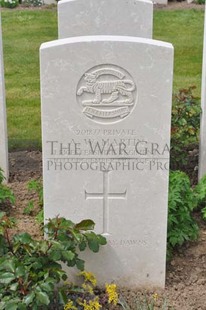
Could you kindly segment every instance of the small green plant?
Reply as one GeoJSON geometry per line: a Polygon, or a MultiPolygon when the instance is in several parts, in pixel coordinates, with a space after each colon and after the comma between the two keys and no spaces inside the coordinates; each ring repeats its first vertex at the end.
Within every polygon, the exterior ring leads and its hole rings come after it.
{"type": "MultiPolygon", "coordinates": [[[[38,203],[40,210],[37,214],[35,218],[39,225],[43,227],[44,220],[43,209],[43,189],[42,182],[38,180],[31,180],[28,184],[28,190],[37,193],[38,197],[38,203]]],[[[34,208],[34,201],[30,200],[32,201],[29,201],[28,205],[24,210],[24,214],[32,215],[34,208]]]]}
{"type": "Polygon", "coordinates": [[[168,229],[167,242],[168,256],[171,256],[173,248],[178,245],[182,245],[185,241],[197,239],[198,235],[198,226],[194,219],[192,215],[192,211],[197,207],[197,199],[191,187],[189,178],[184,172],[178,171],[171,171],[170,175],[169,186],[169,194],[168,217],[168,229]]]}
{"type": "Polygon", "coordinates": [[[34,205],[33,201],[29,201],[28,206],[24,208],[23,213],[24,214],[28,215],[32,215],[32,213],[34,209],[34,205]]]}
{"type": "Polygon", "coordinates": [[[84,220],[77,224],[63,218],[56,217],[50,220],[45,226],[45,231],[47,235],[47,240],[35,240],[27,233],[16,234],[12,238],[9,234],[9,230],[14,226],[13,220],[8,217],[2,211],[0,214],[0,310],[29,310],[52,309],[53,305],[65,305],[66,292],[64,286],[57,289],[57,285],[62,281],[67,280],[67,274],[63,269],[61,263],[65,263],[68,267],[72,267],[76,266],[79,270],[84,271],[84,260],[79,258],[79,251],[83,251],[87,248],[94,252],[98,252],[100,246],[106,244],[106,239],[100,235],[95,234],[92,230],[94,229],[94,222],[90,220],[84,220]]]}
{"type": "Polygon", "coordinates": [[[40,207],[43,207],[43,189],[42,182],[38,180],[31,180],[28,184],[28,189],[29,191],[33,191],[37,193],[38,195],[38,202],[40,207]]]}
{"type": "Polygon", "coordinates": [[[201,212],[202,212],[203,219],[206,220],[206,207],[204,207],[201,212]]]}
{"type": "Polygon", "coordinates": [[[42,227],[44,222],[44,212],[42,208],[37,214],[35,217],[36,222],[41,226],[39,227],[42,227]]]}
{"type": "Polygon", "coordinates": [[[182,170],[182,167],[188,162],[188,157],[187,146],[194,143],[198,143],[199,133],[200,119],[200,115],[201,111],[200,102],[199,98],[194,97],[192,92],[195,87],[190,87],[187,89],[180,89],[178,93],[174,95],[172,109],[171,135],[171,170],[182,170]]]}
{"type": "Polygon", "coordinates": [[[22,4],[24,5],[22,6],[29,7],[33,6],[34,7],[38,7],[44,5],[44,1],[42,0],[24,0],[22,4]]]}
{"type": "Polygon", "coordinates": [[[189,178],[184,172],[178,171],[170,171],[169,194],[169,199],[168,222],[168,257],[170,257],[175,246],[182,245],[185,241],[197,239],[198,235],[198,226],[194,219],[192,214],[195,209],[201,209],[202,214],[204,219],[206,219],[206,175],[201,179],[197,185],[192,189],[189,178]]]}
{"type": "Polygon", "coordinates": [[[194,189],[194,194],[197,201],[196,202],[198,208],[201,208],[201,212],[204,220],[206,220],[206,174],[199,182],[194,189]]]}
{"type": "Polygon", "coordinates": [[[18,0],[1,0],[1,2],[0,2],[2,7],[10,8],[14,8],[18,6],[19,2],[18,0]]]}
{"type": "Polygon", "coordinates": [[[4,178],[5,180],[3,173],[3,171],[0,167],[0,207],[3,206],[7,205],[8,204],[14,204],[15,202],[15,198],[13,193],[8,187],[3,184],[4,178]]]}
{"type": "Polygon", "coordinates": [[[196,3],[202,5],[200,4],[205,4],[205,0],[197,0],[195,1],[196,3]]]}

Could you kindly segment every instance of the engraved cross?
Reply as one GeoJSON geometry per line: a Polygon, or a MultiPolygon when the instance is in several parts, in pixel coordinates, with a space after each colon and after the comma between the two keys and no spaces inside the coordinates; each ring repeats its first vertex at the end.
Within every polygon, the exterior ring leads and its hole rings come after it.
{"type": "Polygon", "coordinates": [[[108,235],[109,233],[109,200],[120,199],[125,199],[126,197],[127,190],[121,193],[115,193],[109,192],[109,172],[111,171],[102,171],[103,173],[103,191],[100,193],[88,193],[85,189],[85,199],[102,199],[103,201],[103,233],[104,235],[108,235]]]}

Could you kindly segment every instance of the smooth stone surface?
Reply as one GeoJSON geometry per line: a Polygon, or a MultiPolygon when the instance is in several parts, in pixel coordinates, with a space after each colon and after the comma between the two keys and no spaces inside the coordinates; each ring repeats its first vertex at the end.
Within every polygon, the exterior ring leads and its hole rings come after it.
{"type": "Polygon", "coordinates": [[[4,181],[8,181],[9,174],[8,159],[8,147],[7,128],[6,110],[5,93],[4,70],[3,57],[2,37],[1,20],[1,14],[0,17],[0,167],[3,169],[6,180],[4,181]]]}
{"type": "MultiPolygon", "coordinates": [[[[206,14],[205,14],[204,25],[203,54],[202,71],[202,75],[201,96],[201,105],[202,111],[200,125],[200,134],[199,155],[199,160],[198,175],[199,181],[206,173],[206,14]]],[[[206,6],[205,8],[205,13],[206,13],[206,6]]]]}
{"type": "Polygon", "coordinates": [[[134,287],[141,286],[155,286],[164,287],[165,281],[168,188],[170,127],[172,90],[173,48],[171,44],[153,40],[130,37],[102,36],[79,37],[55,41],[43,44],[40,51],[41,61],[41,92],[42,114],[43,154],[44,206],[45,219],[52,218],[59,214],[76,222],[88,218],[93,219],[96,224],[96,232],[105,235],[109,244],[101,248],[98,254],[86,253],[86,269],[95,273],[100,283],[115,281],[118,285],[134,287]]]}
{"type": "Polygon", "coordinates": [[[74,36],[95,35],[118,35],[135,36],[148,38],[152,38],[153,24],[153,3],[149,0],[144,1],[138,0],[63,0],[58,2],[58,30],[60,39],[74,36]]]}

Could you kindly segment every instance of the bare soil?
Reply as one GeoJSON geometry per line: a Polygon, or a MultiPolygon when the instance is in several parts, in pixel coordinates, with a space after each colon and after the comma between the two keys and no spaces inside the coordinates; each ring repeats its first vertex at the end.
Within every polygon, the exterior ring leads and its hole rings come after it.
{"type": "MultiPolygon", "coordinates": [[[[199,214],[195,215],[200,226],[200,236],[198,241],[188,243],[176,252],[172,260],[167,266],[167,273],[166,286],[165,290],[149,292],[147,291],[130,290],[126,288],[120,290],[123,297],[127,302],[132,310],[138,310],[136,302],[137,297],[151,296],[154,293],[158,293],[158,299],[157,303],[161,304],[166,297],[170,306],[168,309],[185,310],[206,310],[206,223],[201,220],[199,214]]],[[[27,231],[36,238],[42,238],[42,233],[39,226],[35,221],[34,217],[38,210],[38,198],[36,194],[28,191],[27,185],[30,180],[42,178],[42,173],[41,152],[37,151],[22,151],[11,153],[9,157],[10,167],[10,181],[9,186],[13,191],[16,197],[16,204],[10,208],[10,214],[18,220],[17,232],[27,231]],[[35,208],[32,215],[23,215],[23,211],[30,200],[34,200],[35,208]]],[[[197,159],[195,159],[193,165],[195,166],[197,159]]],[[[154,309],[163,309],[158,307],[154,309]]],[[[191,166],[189,170],[191,174],[191,166]]]]}
{"type": "Polygon", "coordinates": [[[30,152],[24,151],[14,152],[9,155],[10,175],[9,182],[8,186],[12,189],[16,199],[15,205],[11,206],[10,215],[18,220],[18,224],[15,232],[19,232],[26,231],[37,239],[42,238],[42,233],[40,229],[39,225],[35,220],[35,216],[39,212],[38,199],[38,195],[33,191],[28,191],[28,185],[29,181],[33,180],[37,180],[41,179],[42,175],[42,165],[41,160],[42,156],[41,152],[35,151],[30,152]],[[24,210],[32,200],[34,203],[34,209],[32,213],[32,216],[24,214],[24,210]]]}

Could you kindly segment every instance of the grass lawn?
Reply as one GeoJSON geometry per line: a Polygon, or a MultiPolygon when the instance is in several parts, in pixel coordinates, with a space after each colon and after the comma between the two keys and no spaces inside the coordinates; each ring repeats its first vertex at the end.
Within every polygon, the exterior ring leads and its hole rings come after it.
{"type": "Polygon", "coordinates": [[[174,91],[193,85],[197,86],[196,95],[200,96],[202,62],[203,40],[204,18],[204,11],[192,9],[190,10],[162,11],[155,11],[154,18],[154,38],[159,40],[171,42],[174,46],[175,53],[174,56],[174,91]]]}
{"type": "Polygon", "coordinates": [[[39,65],[39,48],[41,43],[52,40],[57,39],[57,17],[56,10],[7,10],[2,12],[2,23],[5,67],[5,72],[8,124],[9,146],[10,150],[17,148],[36,148],[41,146],[40,92],[39,65]]]}
{"type": "MultiPolygon", "coordinates": [[[[40,114],[39,73],[39,47],[41,43],[52,40],[57,38],[57,17],[56,10],[43,10],[6,10],[2,11],[2,20],[5,72],[7,107],[8,123],[9,145],[10,150],[17,148],[22,148],[27,149],[40,147],[41,143],[40,114]]],[[[191,9],[193,10],[188,10],[168,11],[162,10],[154,12],[154,38],[173,43],[175,50],[174,91],[180,88],[195,85],[197,86],[196,94],[200,95],[201,72],[202,56],[203,30],[203,25],[204,11],[191,9]]]]}

